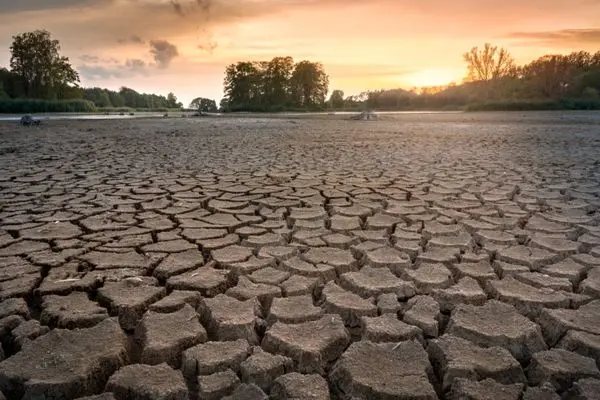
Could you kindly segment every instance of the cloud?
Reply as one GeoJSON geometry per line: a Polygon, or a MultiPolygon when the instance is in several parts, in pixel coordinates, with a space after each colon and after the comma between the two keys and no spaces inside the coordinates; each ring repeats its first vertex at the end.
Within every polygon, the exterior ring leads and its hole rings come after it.
{"type": "Polygon", "coordinates": [[[567,29],[551,31],[525,32],[513,32],[508,34],[506,38],[519,39],[521,45],[533,45],[531,44],[566,47],[579,46],[583,44],[587,44],[600,45],[600,29],[594,28],[590,29],[567,29]]]}
{"type": "Polygon", "coordinates": [[[165,40],[151,40],[150,43],[150,52],[154,59],[158,67],[162,69],[168,68],[170,64],[173,59],[179,56],[178,50],[176,46],[165,40]]]}
{"type": "Polygon", "coordinates": [[[185,13],[181,5],[178,1],[174,0],[171,0],[171,3],[175,11],[175,13],[179,15],[180,16],[185,17],[185,13]]]}
{"type": "Polygon", "coordinates": [[[146,62],[140,59],[128,59],[123,63],[115,65],[95,63],[83,64],[76,67],[82,78],[90,81],[99,80],[104,80],[112,78],[131,78],[135,76],[144,75],[148,72],[146,62]]]}
{"type": "Polygon", "coordinates": [[[146,43],[144,39],[143,39],[139,36],[135,34],[131,34],[128,38],[122,38],[117,40],[118,43],[121,44],[133,43],[134,44],[144,44],[146,43]]]}
{"type": "Polygon", "coordinates": [[[2,0],[0,3],[0,13],[7,13],[29,11],[34,11],[80,7],[103,5],[112,3],[115,0],[2,0]]]}

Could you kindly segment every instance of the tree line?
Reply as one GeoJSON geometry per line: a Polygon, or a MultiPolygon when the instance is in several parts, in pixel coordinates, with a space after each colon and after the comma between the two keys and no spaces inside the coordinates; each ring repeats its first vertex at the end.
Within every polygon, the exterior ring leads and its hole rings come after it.
{"type": "Polygon", "coordinates": [[[293,109],[312,110],[319,110],[324,108],[327,94],[329,89],[329,79],[322,64],[317,62],[303,61],[295,63],[292,57],[276,57],[269,61],[243,61],[226,66],[224,84],[224,97],[220,104],[222,111],[280,111],[293,109]]]}
{"type": "MultiPolygon", "coordinates": [[[[566,55],[546,55],[523,65],[517,65],[508,50],[485,44],[482,48],[474,47],[463,55],[468,71],[463,83],[437,87],[405,89],[398,88],[367,91],[347,97],[342,90],[333,90],[328,98],[329,80],[322,63],[303,60],[296,63],[292,57],[276,57],[269,61],[241,61],[227,66],[225,70],[224,95],[218,109],[214,100],[198,97],[189,105],[200,112],[231,111],[255,111],[371,109],[388,110],[429,109],[553,109],[565,108],[584,109],[600,109],[600,50],[594,54],[580,50],[566,55]]],[[[164,110],[184,107],[171,92],[167,96],[139,93],[125,86],[116,91],[100,88],[81,88],[78,72],[71,66],[69,59],[60,54],[60,43],[43,29],[14,36],[11,48],[10,69],[0,67],[0,112],[87,111],[121,109],[164,110]]]]}
{"type": "Polygon", "coordinates": [[[68,58],[60,55],[60,42],[52,38],[51,34],[44,29],[15,35],[10,48],[10,69],[0,67],[0,112],[45,112],[78,111],[84,112],[114,110],[144,110],[165,111],[169,109],[182,109],[183,105],[172,92],[165,96],[161,95],[140,93],[128,87],[122,87],[117,91],[100,88],[83,88],[79,86],[80,80],[78,72],[72,67],[68,58]]]}
{"type": "Polygon", "coordinates": [[[463,56],[468,72],[462,84],[453,83],[445,86],[421,88],[414,88],[410,90],[396,89],[366,91],[355,96],[344,97],[344,92],[334,91],[328,101],[328,107],[335,109],[349,109],[364,108],[384,110],[427,109],[469,109],[478,110],[513,109],[517,110],[538,109],[600,109],[600,50],[594,54],[580,50],[566,55],[545,55],[524,65],[517,65],[508,51],[486,43],[482,48],[474,47],[463,56]]]}

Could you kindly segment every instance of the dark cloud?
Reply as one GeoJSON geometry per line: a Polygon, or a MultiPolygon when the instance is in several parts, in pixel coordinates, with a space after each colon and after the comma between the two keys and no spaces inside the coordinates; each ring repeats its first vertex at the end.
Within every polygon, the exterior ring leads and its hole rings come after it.
{"type": "Polygon", "coordinates": [[[185,17],[185,13],[181,5],[178,1],[174,0],[171,0],[171,3],[176,13],[177,14],[183,17],[185,17]]]}
{"type": "Polygon", "coordinates": [[[197,3],[201,11],[208,13],[210,12],[213,5],[213,0],[197,0],[197,3]]]}
{"type": "Polygon", "coordinates": [[[600,44],[600,29],[593,28],[591,29],[567,29],[552,31],[528,32],[514,32],[507,35],[508,38],[521,40],[522,44],[530,45],[532,44],[569,47],[574,45],[583,44],[600,44]]]}
{"type": "Polygon", "coordinates": [[[178,50],[176,46],[165,40],[151,40],[150,43],[150,52],[154,59],[158,68],[164,69],[169,67],[170,64],[173,59],[179,56],[178,50]]]}
{"type": "Polygon", "coordinates": [[[128,70],[135,71],[143,71],[146,67],[146,63],[144,60],[138,59],[130,59],[126,60],[125,65],[128,70]]]}
{"type": "Polygon", "coordinates": [[[186,11],[179,0],[169,0],[176,14],[182,17],[189,15],[193,15],[196,17],[199,15],[208,18],[212,8],[214,4],[213,1],[215,0],[195,0],[195,7],[193,3],[186,11]]]}
{"type": "Polygon", "coordinates": [[[127,38],[118,39],[117,42],[120,44],[125,44],[129,43],[138,44],[144,44],[146,43],[144,39],[143,39],[139,36],[135,34],[134,34],[127,38]]]}
{"type": "Polygon", "coordinates": [[[94,56],[89,56],[85,57],[88,61],[88,62],[78,66],[77,69],[83,78],[89,80],[116,78],[129,78],[140,75],[145,75],[148,71],[146,61],[139,59],[128,59],[122,63],[117,62],[115,63],[111,60],[103,60],[94,56]]]}

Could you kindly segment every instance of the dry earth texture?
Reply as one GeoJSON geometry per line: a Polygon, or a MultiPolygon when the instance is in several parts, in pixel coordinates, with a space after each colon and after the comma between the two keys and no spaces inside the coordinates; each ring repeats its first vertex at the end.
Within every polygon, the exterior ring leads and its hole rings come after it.
{"type": "Polygon", "coordinates": [[[540,114],[449,114],[386,116],[372,122],[350,121],[340,117],[266,118],[262,117],[112,121],[53,121],[32,129],[0,124],[0,329],[1,342],[0,389],[7,399],[478,399],[600,399],[600,116],[596,114],[540,114]]]}

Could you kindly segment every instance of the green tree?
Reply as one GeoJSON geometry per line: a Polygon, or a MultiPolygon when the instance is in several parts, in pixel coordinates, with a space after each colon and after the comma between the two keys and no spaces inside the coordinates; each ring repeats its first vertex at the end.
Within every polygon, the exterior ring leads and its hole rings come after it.
{"type": "Polygon", "coordinates": [[[343,108],[345,103],[344,98],[344,92],[341,90],[334,90],[331,95],[329,101],[329,107],[334,108],[343,108]]]}
{"type": "Polygon", "coordinates": [[[464,54],[463,57],[468,67],[468,74],[465,80],[468,82],[481,81],[488,81],[508,76],[515,75],[516,71],[514,60],[510,54],[506,49],[502,48],[486,43],[481,51],[478,47],[473,47],[470,51],[464,54]]]}
{"type": "Polygon", "coordinates": [[[4,91],[4,86],[2,81],[0,81],[0,99],[7,99],[9,98],[8,94],[4,91]]]}
{"type": "Polygon", "coordinates": [[[583,98],[596,100],[600,98],[599,92],[598,89],[589,87],[586,87],[582,92],[582,96],[583,98]]]}
{"type": "Polygon", "coordinates": [[[290,81],[294,68],[294,62],[292,57],[286,56],[288,57],[275,57],[267,64],[265,72],[266,86],[266,103],[272,106],[277,105],[288,105],[290,98],[290,81]]]}
{"type": "Polygon", "coordinates": [[[260,90],[261,72],[258,64],[251,62],[238,62],[238,63],[227,66],[224,84],[225,97],[228,99],[229,108],[243,110],[251,107],[253,102],[258,104],[261,92],[260,90]]]}
{"type": "Polygon", "coordinates": [[[325,102],[326,95],[328,91],[329,79],[325,72],[322,64],[317,62],[301,61],[295,65],[294,71],[290,80],[292,97],[295,105],[300,107],[313,108],[316,106],[322,107],[325,102]]]}
{"type": "Polygon", "coordinates": [[[180,101],[179,103],[178,100],[174,93],[170,92],[167,96],[167,103],[168,103],[167,107],[170,108],[176,108],[178,109],[183,107],[183,105],[180,101]]]}
{"type": "Polygon", "coordinates": [[[190,108],[195,109],[196,109],[200,112],[216,112],[218,111],[217,106],[215,101],[210,99],[200,97],[193,99],[190,104],[190,108]]]}
{"type": "Polygon", "coordinates": [[[60,87],[77,85],[79,81],[79,75],[72,67],[68,58],[60,55],[60,45],[58,40],[53,39],[48,31],[42,30],[23,33],[13,37],[13,42],[10,48],[11,53],[10,66],[12,71],[20,77],[24,85],[24,92],[27,97],[42,98],[59,98],[60,87]]]}

